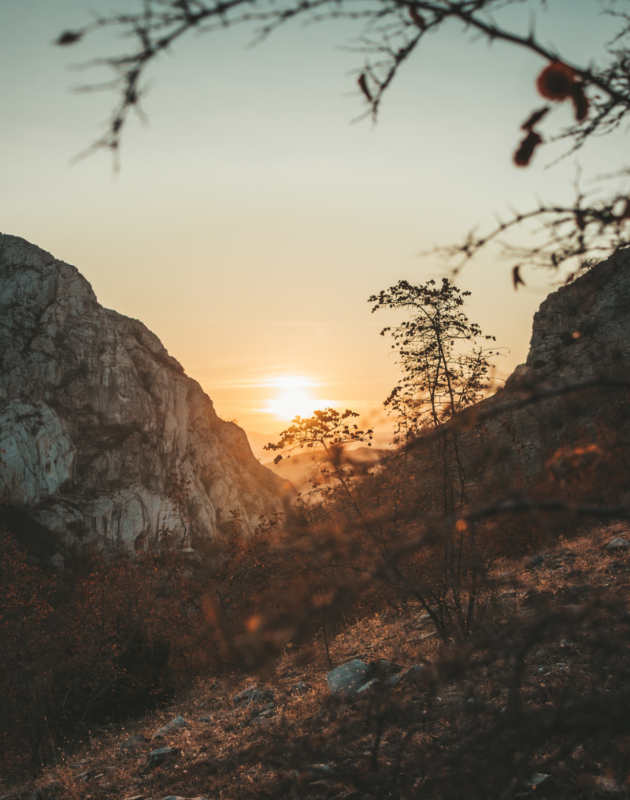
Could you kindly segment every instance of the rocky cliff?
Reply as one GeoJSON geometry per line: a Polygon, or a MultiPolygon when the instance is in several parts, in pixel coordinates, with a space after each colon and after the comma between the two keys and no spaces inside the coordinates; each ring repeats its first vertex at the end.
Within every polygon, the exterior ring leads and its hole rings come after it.
{"type": "MultiPolygon", "coordinates": [[[[452,476],[462,467],[466,480],[465,505],[521,494],[527,497],[563,497],[582,502],[611,504],[630,501],[630,389],[603,385],[579,388],[579,384],[599,378],[622,378],[630,382],[630,249],[596,265],[570,283],[551,293],[534,316],[530,348],[526,363],[519,365],[501,390],[481,402],[475,410],[482,423],[460,433],[456,450],[447,448],[447,463],[452,476]]],[[[449,487],[440,468],[445,459],[443,439],[417,442],[413,447],[417,468],[418,493],[441,510],[449,487]]],[[[458,503],[462,486],[455,480],[454,504],[458,503]]]]}
{"type": "Polygon", "coordinates": [[[236,425],[219,419],[209,397],[143,324],[100,306],[88,281],[74,268],[22,239],[0,233],[0,449],[0,499],[26,509],[29,516],[60,537],[65,544],[90,543],[133,547],[141,537],[149,537],[164,529],[180,530],[183,524],[170,496],[174,476],[186,486],[185,513],[189,518],[192,543],[213,539],[230,520],[231,512],[239,512],[244,533],[251,532],[261,517],[283,509],[284,482],[254,458],[244,432],[236,425]]]}
{"type": "MultiPolygon", "coordinates": [[[[483,404],[486,409],[498,408],[520,396],[528,396],[530,388],[555,388],[599,377],[622,377],[630,380],[630,252],[622,251],[615,256],[594,266],[573,282],[550,294],[534,317],[530,349],[526,363],[518,367],[506,383],[505,389],[483,404]]],[[[537,403],[500,415],[488,428],[511,450],[506,464],[515,468],[527,483],[545,475],[545,462],[559,449],[600,443],[605,451],[626,451],[630,432],[630,409],[627,390],[594,388],[537,403]]]]}

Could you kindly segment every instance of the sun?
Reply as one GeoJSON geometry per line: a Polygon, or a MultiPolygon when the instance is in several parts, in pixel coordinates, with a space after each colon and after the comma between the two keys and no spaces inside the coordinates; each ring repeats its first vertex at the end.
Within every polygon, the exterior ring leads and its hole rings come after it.
{"type": "Polygon", "coordinates": [[[277,395],[269,401],[267,412],[282,420],[292,420],[295,416],[310,417],[321,404],[321,400],[316,400],[308,390],[317,385],[313,380],[298,376],[283,376],[272,380],[269,384],[279,391],[277,395]]]}

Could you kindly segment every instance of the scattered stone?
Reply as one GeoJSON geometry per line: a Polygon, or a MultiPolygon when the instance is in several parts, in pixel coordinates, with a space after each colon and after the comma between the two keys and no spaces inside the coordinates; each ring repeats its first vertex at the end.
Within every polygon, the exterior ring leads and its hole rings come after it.
{"type": "Polygon", "coordinates": [[[186,727],[189,727],[183,717],[177,716],[169,723],[161,728],[153,734],[152,738],[155,739],[163,738],[171,733],[175,730],[186,727]]]}
{"type": "Polygon", "coordinates": [[[211,716],[207,715],[206,715],[199,718],[199,722],[206,723],[210,723],[213,721],[211,716]]]}
{"type": "Polygon", "coordinates": [[[542,785],[553,780],[551,775],[539,773],[533,773],[533,775],[522,783],[522,788],[523,790],[516,793],[515,797],[526,797],[532,792],[538,789],[542,785]]]}
{"type": "Polygon", "coordinates": [[[185,800],[185,798],[178,796],[171,795],[164,798],[162,799],[165,800],[185,800]]]}
{"type": "Polygon", "coordinates": [[[127,738],[119,747],[120,750],[133,749],[139,745],[147,742],[148,741],[147,737],[142,734],[133,734],[127,738]]]}
{"type": "Polygon", "coordinates": [[[356,695],[361,687],[371,681],[374,676],[374,672],[369,665],[360,659],[355,659],[338,667],[329,672],[326,677],[328,687],[332,695],[340,697],[356,695]]]}
{"type": "Polygon", "coordinates": [[[548,568],[554,570],[571,565],[575,562],[576,557],[575,553],[567,549],[565,549],[553,556],[547,563],[548,568]]]}
{"type": "Polygon", "coordinates": [[[123,799],[125,800],[146,800],[146,799],[145,795],[136,795],[125,798],[123,799]]]}
{"type": "Polygon", "coordinates": [[[542,554],[538,554],[526,559],[523,563],[523,565],[526,570],[530,570],[535,568],[541,565],[547,558],[547,556],[542,554]]]}
{"type": "Polygon", "coordinates": [[[616,537],[609,541],[606,548],[608,552],[612,552],[622,550],[624,551],[630,549],[630,543],[625,539],[620,537],[616,537]]]}
{"type": "Polygon", "coordinates": [[[274,700],[274,695],[272,691],[267,689],[262,689],[253,685],[252,685],[233,697],[234,704],[238,706],[247,705],[254,703],[262,703],[274,700]]]}
{"type": "Polygon", "coordinates": [[[525,785],[531,788],[539,787],[544,782],[552,780],[552,776],[548,774],[534,773],[528,781],[526,781],[525,785]]]}
{"type": "Polygon", "coordinates": [[[311,690],[312,686],[306,682],[300,681],[288,690],[290,694],[303,694],[311,690]]]}
{"type": "Polygon", "coordinates": [[[275,715],[276,706],[275,702],[269,702],[261,709],[257,711],[252,712],[252,718],[269,718],[275,715]]]}
{"type": "Polygon", "coordinates": [[[168,757],[176,755],[181,751],[177,748],[165,747],[167,748],[160,748],[150,752],[147,758],[147,767],[151,769],[163,763],[168,757]]]}

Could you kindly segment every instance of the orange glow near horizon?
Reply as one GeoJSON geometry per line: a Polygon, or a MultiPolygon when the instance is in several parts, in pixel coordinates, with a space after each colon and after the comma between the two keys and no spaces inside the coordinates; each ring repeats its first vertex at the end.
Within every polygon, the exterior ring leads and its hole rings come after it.
{"type": "Polygon", "coordinates": [[[314,397],[309,390],[318,384],[310,378],[299,376],[282,376],[272,380],[269,385],[281,391],[277,396],[269,400],[268,406],[264,411],[281,420],[292,420],[295,416],[307,417],[312,416],[315,410],[323,406],[326,401],[314,397]]]}

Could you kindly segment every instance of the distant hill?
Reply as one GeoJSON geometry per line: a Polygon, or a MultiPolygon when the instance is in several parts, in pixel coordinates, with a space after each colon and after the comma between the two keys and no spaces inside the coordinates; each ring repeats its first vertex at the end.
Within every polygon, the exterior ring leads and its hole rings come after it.
{"type": "MultiPolygon", "coordinates": [[[[317,473],[317,463],[321,456],[321,450],[292,454],[290,458],[284,458],[278,464],[274,464],[273,460],[262,463],[285,480],[290,481],[298,492],[308,491],[311,487],[310,481],[317,473]]],[[[361,463],[378,461],[380,456],[386,453],[386,449],[369,448],[363,445],[351,447],[353,460],[361,463]]]]}
{"type": "MultiPolygon", "coordinates": [[[[306,490],[311,487],[308,482],[315,472],[315,465],[321,455],[316,451],[294,452],[289,459],[285,456],[278,464],[274,464],[275,453],[263,449],[266,444],[278,441],[280,434],[263,434],[256,432],[246,431],[254,456],[259,459],[262,464],[284,479],[291,482],[298,491],[306,490]]],[[[348,446],[354,457],[361,461],[375,461],[379,458],[379,454],[383,453],[391,447],[393,432],[375,432],[371,448],[359,442],[348,446]]]]}
{"type": "MultiPolygon", "coordinates": [[[[263,450],[264,446],[271,442],[277,442],[280,437],[280,432],[274,433],[262,433],[246,430],[245,432],[249,441],[254,456],[267,466],[266,461],[273,461],[273,453],[263,450]]],[[[390,448],[393,435],[393,431],[379,431],[374,433],[372,441],[372,447],[380,450],[390,448]]],[[[356,445],[352,445],[351,448],[363,447],[364,445],[357,443],[356,445]]]]}

